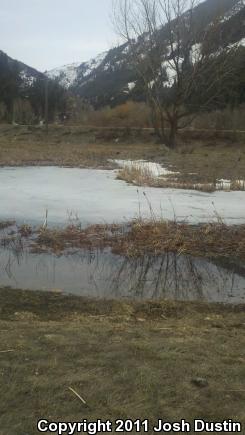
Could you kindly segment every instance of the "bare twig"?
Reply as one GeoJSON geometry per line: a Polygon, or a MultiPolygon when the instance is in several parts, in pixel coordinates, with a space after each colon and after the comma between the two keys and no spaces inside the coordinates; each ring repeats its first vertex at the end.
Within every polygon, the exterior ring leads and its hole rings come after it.
{"type": "Polygon", "coordinates": [[[11,350],[4,350],[0,351],[0,353],[8,353],[16,351],[13,349],[9,349],[11,350]]]}
{"type": "Polygon", "coordinates": [[[86,405],[86,401],[72,388],[70,386],[69,389],[78,399],[79,397],[79,399],[82,403],[86,405]]]}

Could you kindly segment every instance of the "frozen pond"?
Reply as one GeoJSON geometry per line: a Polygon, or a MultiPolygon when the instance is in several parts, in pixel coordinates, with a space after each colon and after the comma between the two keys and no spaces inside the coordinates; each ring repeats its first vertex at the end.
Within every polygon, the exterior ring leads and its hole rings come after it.
{"type": "Polygon", "coordinates": [[[71,213],[79,218],[82,224],[122,222],[140,216],[150,218],[153,212],[156,217],[183,220],[193,223],[216,220],[218,213],[226,224],[238,224],[245,223],[245,192],[225,192],[203,193],[195,191],[155,188],[139,188],[128,185],[123,181],[116,180],[116,171],[51,167],[6,167],[0,169],[0,220],[9,219],[15,219],[20,222],[27,222],[35,224],[44,222],[46,210],[48,210],[48,225],[60,225],[67,223],[68,215],[71,213]]]}
{"type": "Polygon", "coordinates": [[[112,254],[110,250],[100,251],[78,251],[69,255],[56,256],[48,253],[40,254],[29,253],[24,251],[19,253],[12,250],[0,248],[0,280],[1,286],[9,286],[13,288],[19,288],[70,293],[81,296],[104,298],[158,299],[193,300],[228,303],[245,303],[245,269],[237,271],[231,267],[227,268],[215,264],[205,259],[169,254],[158,256],[148,256],[138,259],[128,259],[112,254]]]}

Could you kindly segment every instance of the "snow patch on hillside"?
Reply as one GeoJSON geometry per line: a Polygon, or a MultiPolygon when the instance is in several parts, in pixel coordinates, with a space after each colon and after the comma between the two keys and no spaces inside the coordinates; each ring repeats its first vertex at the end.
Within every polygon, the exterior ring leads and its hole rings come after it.
{"type": "Polygon", "coordinates": [[[89,77],[93,72],[95,70],[101,65],[105,58],[108,52],[103,52],[94,58],[88,61],[89,62],[84,62],[74,63],[55,68],[47,72],[46,75],[51,79],[58,79],[60,85],[67,89],[74,85],[80,75],[84,78],[89,77]]]}
{"type": "Polygon", "coordinates": [[[77,78],[78,70],[80,63],[74,63],[66,65],[56,68],[47,72],[47,76],[51,79],[59,79],[59,83],[65,88],[67,89],[71,86],[73,85],[77,78]]]}
{"type": "Polygon", "coordinates": [[[105,59],[106,56],[108,52],[106,52],[108,51],[101,53],[97,56],[89,61],[82,64],[83,74],[84,78],[85,77],[89,76],[92,72],[100,66],[105,59]]]}
{"type": "Polygon", "coordinates": [[[200,43],[196,43],[191,47],[190,54],[190,59],[193,65],[198,62],[200,61],[202,49],[202,44],[200,43]]]}
{"type": "Polygon", "coordinates": [[[231,44],[227,47],[232,48],[245,47],[245,38],[242,38],[241,40],[233,44],[231,44]]]}
{"type": "Polygon", "coordinates": [[[129,84],[128,82],[128,87],[129,91],[131,91],[135,88],[136,84],[136,82],[130,82],[129,84]]]}
{"type": "Polygon", "coordinates": [[[224,16],[220,21],[221,23],[225,22],[229,20],[234,16],[240,12],[245,6],[245,0],[239,0],[224,16]]]}
{"type": "Polygon", "coordinates": [[[35,80],[35,77],[30,75],[31,74],[28,74],[26,70],[22,70],[20,73],[20,77],[24,86],[28,87],[32,86],[35,80]]]}

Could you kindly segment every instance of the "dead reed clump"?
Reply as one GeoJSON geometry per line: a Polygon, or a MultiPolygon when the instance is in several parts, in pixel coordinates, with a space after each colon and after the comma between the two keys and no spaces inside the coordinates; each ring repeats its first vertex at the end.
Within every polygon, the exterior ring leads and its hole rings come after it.
{"type": "Polygon", "coordinates": [[[69,248],[76,248],[80,249],[83,248],[87,249],[94,248],[104,248],[113,244],[113,239],[117,237],[118,232],[121,233],[122,225],[104,225],[96,224],[83,229],[78,225],[70,225],[63,229],[56,229],[40,228],[36,239],[32,247],[36,250],[38,248],[49,250],[56,253],[59,253],[69,248]]]}
{"type": "Polygon", "coordinates": [[[190,190],[196,190],[198,191],[211,193],[215,191],[216,189],[214,184],[212,183],[196,183],[180,181],[172,181],[167,178],[166,179],[160,178],[162,179],[159,179],[158,187],[167,188],[179,189],[190,190]]]}
{"type": "Polygon", "coordinates": [[[12,226],[15,225],[15,221],[11,220],[6,220],[8,221],[0,221],[0,230],[3,230],[12,226]]]}
{"type": "Polygon", "coordinates": [[[204,257],[229,257],[236,258],[242,261],[245,261],[245,225],[237,226],[227,226],[221,222],[195,226],[191,225],[165,221],[159,222],[138,222],[133,223],[128,233],[124,237],[119,240],[118,245],[114,248],[117,252],[130,257],[141,256],[150,253],[156,255],[166,252],[174,252],[179,255],[186,254],[204,257]]]}
{"type": "Polygon", "coordinates": [[[245,189],[245,180],[232,180],[230,186],[230,190],[239,191],[244,191],[245,189]]]}
{"type": "Polygon", "coordinates": [[[117,175],[117,179],[125,181],[128,183],[138,186],[146,186],[160,188],[167,188],[180,189],[195,190],[207,192],[214,192],[216,189],[214,183],[196,183],[189,181],[175,179],[171,176],[159,176],[154,174],[149,168],[140,166],[136,164],[129,166],[125,167],[119,170],[117,175]]]}
{"type": "Polygon", "coordinates": [[[231,181],[225,180],[218,180],[215,178],[210,177],[207,179],[200,178],[197,174],[192,174],[170,173],[165,175],[155,174],[151,169],[146,166],[142,166],[136,162],[128,166],[126,166],[118,171],[117,178],[131,184],[138,186],[146,186],[160,188],[166,188],[190,190],[194,190],[211,193],[217,190],[228,191],[245,191],[245,180],[235,180],[231,181]]]}
{"type": "MultiPolygon", "coordinates": [[[[183,254],[209,258],[230,258],[236,261],[245,262],[245,225],[239,225],[227,226],[217,215],[217,221],[214,223],[195,225],[189,225],[185,223],[178,223],[175,221],[156,220],[153,216],[150,221],[139,219],[125,225],[92,225],[86,228],[82,228],[78,225],[71,225],[65,228],[55,229],[41,228],[35,231],[28,228],[22,232],[21,237],[14,236],[15,241],[28,239],[30,232],[33,236],[24,247],[31,247],[33,252],[45,252],[49,251],[58,255],[70,248],[81,249],[99,249],[110,248],[113,253],[129,257],[141,257],[145,255],[160,255],[163,253],[172,252],[178,255],[183,254]]],[[[3,237],[0,244],[12,244],[13,240],[8,238],[7,243],[3,237]]]]}
{"type": "Polygon", "coordinates": [[[34,243],[34,249],[39,248],[43,249],[44,247],[51,250],[55,252],[60,251],[61,251],[65,248],[65,244],[64,242],[62,232],[64,231],[53,230],[45,228],[41,228],[38,233],[37,237],[34,243]]]}
{"type": "Polygon", "coordinates": [[[18,228],[18,233],[23,237],[28,237],[32,235],[33,231],[32,227],[30,225],[24,224],[22,225],[18,228]]]}
{"type": "Polygon", "coordinates": [[[146,167],[142,167],[136,164],[130,166],[126,166],[118,171],[117,178],[118,179],[119,179],[138,186],[147,186],[158,187],[158,179],[153,174],[150,170],[150,169],[146,167]]]}

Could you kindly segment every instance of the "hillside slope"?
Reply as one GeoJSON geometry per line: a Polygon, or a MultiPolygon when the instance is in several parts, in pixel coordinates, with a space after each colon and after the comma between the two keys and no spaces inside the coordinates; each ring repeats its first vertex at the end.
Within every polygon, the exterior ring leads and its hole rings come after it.
{"type": "Polygon", "coordinates": [[[16,72],[16,74],[18,74],[20,79],[20,83],[23,87],[27,87],[32,85],[35,80],[39,78],[44,78],[45,76],[44,74],[29,66],[20,61],[16,60],[12,58],[2,51],[0,49],[0,73],[7,73],[7,71],[11,72],[16,72]]]}
{"type": "MultiPolygon", "coordinates": [[[[80,96],[97,107],[109,104],[117,104],[125,101],[130,97],[136,99],[140,99],[141,92],[138,86],[138,79],[134,70],[129,66],[130,48],[127,43],[125,43],[99,55],[94,59],[87,62],[65,66],[52,71],[48,72],[49,77],[54,77],[67,89],[80,96]]],[[[194,18],[203,30],[218,17],[216,16],[222,16],[219,25],[219,40],[215,41],[214,51],[219,50],[226,46],[236,44],[242,47],[245,46],[245,0],[206,0],[194,9],[194,18]]],[[[166,39],[166,29],[164,27],[158,31],[161,32],[161,38],[166,39]]],[[[141,41],[137,41],[140,50],[141,41]]]]}

